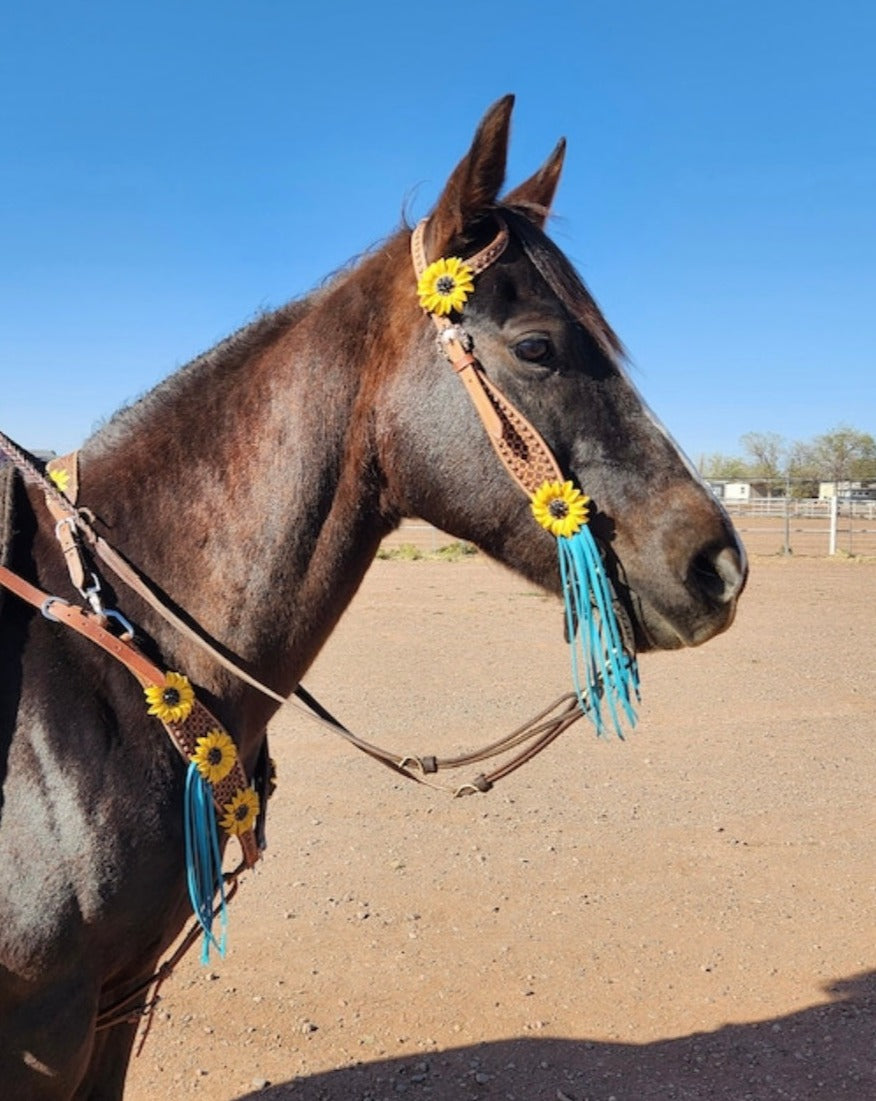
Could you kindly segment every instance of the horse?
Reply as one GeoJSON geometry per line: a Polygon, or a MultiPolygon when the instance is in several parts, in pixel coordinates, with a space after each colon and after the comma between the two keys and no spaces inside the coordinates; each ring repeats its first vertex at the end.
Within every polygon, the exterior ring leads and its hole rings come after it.
{"type": "MultiPolygon", "coordinates": [[[[85,442],[79,453],[79,499],[93,526],[215,649],[205,650],[119,580],[103,576],[104,590],[135,626],[140,648],[167,669],[181,670],[233,739],[246,776],[253,776],[276,703],[215,659],[220,651],[283,698],[293,692],[349,603],[383,540],[406,517],[420,517],[553,593],[562,589],[554,538],[532,519],[531,504],[507,472],[418,301],[409,252],[411,230],[406,225],[313,293],[255,320],[121,411],[85,442]]],[[[98,1031],[99,1015],[149,978],[190,917],[184,856],[184,762],[144,706],[143,692],[124,667],[80,635],[7,592],[0,606],[0,773],[3,777],[0,843],[0,1079],[8,1096],[38,1101],[120,1099],[138,1023],[127,1019],[98,1031]]],[[[526,416],[549,447],[564,477],[587,490],[592,526],[633,646],[640,652],[701,644],[730,626],[747,574],[744,552],[727,515],[638,394],[628,375],[623,347],[569,261],[544,232],[563,164],[564,141],[529,179],[502,196],[513,96],[490,107],[424,223],[420,244],[427,259],[469,256],[493,242],[498,218],[506,228],[505,248],[480,274],[463,316],[482,374],[526,416]]],[[[2,560],[21,577],[54,597],[77,602],[41,487],[17,478],[7,489],[12,518],[2,560]]]]}

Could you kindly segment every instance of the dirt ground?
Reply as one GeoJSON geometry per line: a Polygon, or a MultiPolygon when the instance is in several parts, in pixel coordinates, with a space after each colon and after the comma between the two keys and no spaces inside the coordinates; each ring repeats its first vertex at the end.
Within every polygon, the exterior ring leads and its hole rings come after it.
{"type": "MultiPolygon", "coordinates": [[[[583,722],[489,794],[457,798],[401,780],[288,708],[271,728],[280,785],[269,812],[269,851],[231,906],[228,956],[201,966],[195,949],[166,985],[151,1034],[129,1077],[128,1101],[183,1097],[307,1101],[475,1101],[865,1101],[876,1097],[876,926],[873,776],[876,753],[876,561],[756,558],[735,628],[701,649],[642,658],[643,699],[637,731],[625,741],[598,742],[583,722]]],[[[519,724],[568,688],[568,667],[558,604],[479,556],[458,562],[379,561],[306,684],[348,726],[403,753],[443,753],[485,742],[519,724]]]]}

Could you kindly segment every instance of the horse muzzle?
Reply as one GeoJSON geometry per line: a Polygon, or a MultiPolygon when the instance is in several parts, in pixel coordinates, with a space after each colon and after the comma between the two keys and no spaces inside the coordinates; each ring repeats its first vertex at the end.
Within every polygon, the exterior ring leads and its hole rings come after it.
{"type": "Polygon", "coordinates": [[[686,539],[676,532],[664,537],[660,548],[649,544],[637,553],[623,554],[621,548],[616,548],[622,567],[620,571],[619,596],[628,606],[635,628],[636,648],[640,651],[698,646],[726,630],[734,620],[739,598],[747,582],[748,566],[746,552],[729,520],[718,505],[714,534],[704,542],[686,539]]]}

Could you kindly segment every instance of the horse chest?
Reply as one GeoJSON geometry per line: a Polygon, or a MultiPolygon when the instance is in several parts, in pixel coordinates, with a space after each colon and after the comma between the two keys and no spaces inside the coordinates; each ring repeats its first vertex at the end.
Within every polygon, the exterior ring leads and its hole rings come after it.
{"type": "MultiPolygon", "coordinates": [[[[183,893],[180,797],[169,754],[160,746],[138,753],[135,740],[118,738],[118,716],[93,704],[73,708],[63,689],[47,707],[45,694],[22,698],[4,786],[3,829],[0,833],[0,860],[16,874],[0,883],[0,956],[17,971],[47,964],[46,954],[61,956],[71,950],[83,951],[90,940],[113,941],[118,927],[128,925],[131,912],[141,913],[149,939],[164,925],[175,898],[183,893]]],[[[128,929],[123,941],[137,940],[128,929]]]]}

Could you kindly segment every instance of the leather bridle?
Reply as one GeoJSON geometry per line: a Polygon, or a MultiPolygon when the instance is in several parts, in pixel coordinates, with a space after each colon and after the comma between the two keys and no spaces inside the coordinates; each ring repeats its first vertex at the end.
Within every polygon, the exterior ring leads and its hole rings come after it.
{"type": "MultiPolygon", "coordinates": [[[[487,377],[474,352],[474,340],[460,323],[453,323],[446,317],[431,312],[430,317],[437,330],[439,346],[462,382],[481,420],[490,441],[509,475],[530,498],[545,481],[563,481],[562,472],[544,439],[529,421],[487,377]]],[[[486,247],[463,261],[474,276],[482,273],[503,254],[509,239],[508,228],[503,218],[497,214],[498,233],[486,247]]],[[[425,237],[428,220],[422,220],[414,229],[411,239],[411,253],[415,274],[418,281],[428,265],[425,249],[425,237]]]]}

